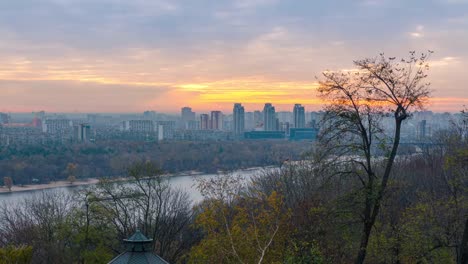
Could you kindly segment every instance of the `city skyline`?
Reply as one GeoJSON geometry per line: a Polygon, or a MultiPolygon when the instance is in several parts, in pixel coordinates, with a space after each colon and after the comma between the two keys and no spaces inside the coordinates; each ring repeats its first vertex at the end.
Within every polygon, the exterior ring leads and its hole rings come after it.
{"type": "Polygon", "coordinates": [[[353,70],[352,60],[379,55],[381,51],[390,56],[404,57],[411,50],[423,52],[429,49],[435,51],[430,60],[431,67],[428,80],[432,83],[433,97],[426,109],[438,112],[457,112],[468,104],[468,76],[464,73],[468,59],[468,0],[401,1],[375,0],[318,2],[308,1],[254,0],[216,1],[112,1],[108,0],[88,1],[42,0],[40,5],[32,0],[19,1],[3,1],[0,5],[0,55],[3,59],[0,68],[0,112],[31,112],[41,110],[49,112],[108,112],[141,112],[150,109],[160,112],[177,113],[184,105],[190,105],[196,112],[208,112],[213,109],[229,112],[235,102],[241,102],[246,109],[262,109],[264,102],[272,102],[278,111],[288,110],[298,101],[309,110],[320,110],[323,104],[315,92],[317,85],[315,77],[325,70],[353,70]]]}

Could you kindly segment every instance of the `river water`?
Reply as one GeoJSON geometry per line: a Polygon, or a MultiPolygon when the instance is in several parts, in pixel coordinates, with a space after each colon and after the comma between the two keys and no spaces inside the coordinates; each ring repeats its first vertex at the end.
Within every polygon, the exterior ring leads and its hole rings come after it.
{"type": "MultiPolygon", "coordinates": [[[[74,192],[78,190],[88,188],[93,185],[84,185],[80,186],[70,186],[39,190],[24,191],[8,193],[0,193],[0,203],[6,202],[12,204],[14,204],[25,199],[35,198],[34,197],[43,193],[60,192],[72,194],[74,192]]],[[[187,192],[194,203],[200,202],[203,199],[202,196],[195,186],[195,178],[203,178],[207,179],[218,176],[215,174],[198,174],[200,175],[173,176],[168,178],[170,184],[173,188],[177,188],[183,190],[187,192]]],[[[263,169],[257,168],[253,168],[251,169],[235,171],[231,173],[235,175],[239,175],[244,179],[248,180],[254,175],[260,172],[263,169]]]]}

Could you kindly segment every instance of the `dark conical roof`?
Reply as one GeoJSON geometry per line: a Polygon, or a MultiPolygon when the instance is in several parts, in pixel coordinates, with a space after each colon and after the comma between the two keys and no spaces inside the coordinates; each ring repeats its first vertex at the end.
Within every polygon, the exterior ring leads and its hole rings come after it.
{"type": "Polygon", "coordinates": [[[129,238],[124,240],[127,245],[127,250],[123,253],[119,255],[107,264],[170,264],[160,257],[152,253],[150,245],[153,240],[148,238],[142,233],[138,230],[129,238]]]}
{"type": "Polygon", "coordinates": [[[134,243],[148,243],[153,241],[153,240],[148,238],[142,233],[138,230],[129,238],[128,239],[124,239],[125,242],[134,243]]]}

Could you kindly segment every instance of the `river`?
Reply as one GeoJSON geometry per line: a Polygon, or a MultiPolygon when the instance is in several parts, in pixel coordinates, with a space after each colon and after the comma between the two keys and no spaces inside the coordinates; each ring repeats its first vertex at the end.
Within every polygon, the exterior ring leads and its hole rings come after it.
{"type": "MultiPolygon", "coordinates": [[[[24,191],[7,193],[0,193],[0,204],[5,202],[9,203],[14,204],[25,199],[32,198],[43,193],[60,192],[67,193],[71,194],[77,190],[88,188],[93,185],[83,185],[79,186],[70,186],[39,190],[24,191]]],[[[183,190],[187,192],[194,203],[196,203],[202,200],[202,196],[195,186],[195,178],[206,178],[208,179],[216,176],[218,174],[200,174],[198,175],[174,176],[168,177],[169,183],[173,188],[177,188],[183,190]]],[[[232,172],[233,174],[238,175],[247,180],[248,180],[254,175],[262,170],[261,168],[251,168],[253,169],[240,170],[232,172]]]]}

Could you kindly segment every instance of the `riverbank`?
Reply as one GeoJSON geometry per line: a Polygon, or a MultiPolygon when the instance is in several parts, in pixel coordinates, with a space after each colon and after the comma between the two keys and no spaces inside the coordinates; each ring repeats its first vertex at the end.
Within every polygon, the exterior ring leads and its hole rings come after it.
{"type": "Polygon", "coordinates": [[[62,180],[64,181],[56,181],[45,184],[41,184],[25,185],[21,186],[17,185],[13,185],[10,192],[7,187],[1,186],[0,189],[0,194],[17,192],[32,191],[40,190],[57,188],[64,187],[72,187],[88,185],[97,184],[99,181],[99,179],[93,178],[89,178],[87,179],[82,181],[78,181],[78,180],[72,183],[68,181],[62,180]]]}
{"type": "MultiPolygon", "coordinates": [[[[0,195],[5,194],[20,192],[24,192],[44,190],[58,188],[68,187],[72,188],[74,187],[90,185],[97,184],[100,180],[96,178],[90,178],[83,180],[77,180],[71,184],[69,181],[64,180],[41,184],[32,184],[20,186],[21,185],[13,185],[10,192],[5,186],[0,186],[0,195]]],[[[165,174],[162,176],[169,177],[180,177],[204,175],[202,172],[191,170],[193,171],[188,171],[171,174],[165,174]]],[[[238,171],[245,172],[258,171],[262,169],[272,168],[276,166],[269,166],[265,167],[257,167],[247,168],[236,170],[238,171]]],[[[116,177],[111,179],[113,181],[131,181],[132,179],[128,177],[116,177]]],[[[222,174],[222,171],[218,171],[218,173],[213,174],[222,174]]]]}
{"type": "MultiPolygon", "coordinates": [[[[71,183],[65,180],[57,181],[52,182],[44,184],[40,184],[22,185],[24,186],[16,185],[12,186],[11,191],[5,186],[0,186],[0,195],[5,194],[19,192],[35,191],[49,189],[68,187],[72,188],[74,187],[90,185],[97,184],[100,180],[96,178],[89,178],[84,180],[76,180],[75,182],[71,183]]],[[[204,173],[197,171],[188,171],[184,172],[171,174],[165,174],[162,176],[169,177],[173,177],[194,176],[201,175],[204,173]]],[[[111,179],[114,181],[129,181],[133,179],[126,177],[116,177],[111,179]]],[[[253,167],[249,168],[238,170],[247,172],[262,169],[259,167],[253,167]]],[[[217,173],[222,173],[221,171],[217,173]]]]}

